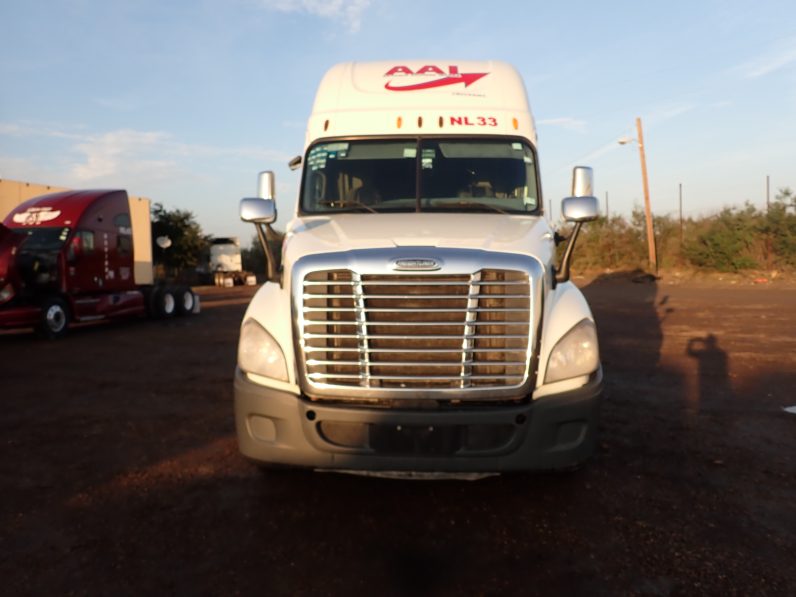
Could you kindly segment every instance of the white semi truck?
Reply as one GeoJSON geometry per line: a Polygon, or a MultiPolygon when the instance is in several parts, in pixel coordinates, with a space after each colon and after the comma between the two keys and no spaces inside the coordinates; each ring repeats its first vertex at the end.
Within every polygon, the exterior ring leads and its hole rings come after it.
{"type": "Polygon", "coordinates": [[[213,279],[213,283],[217,286],[231,287],[235,285],[256,285],[256,275],[243,270],[240,243],[238,237],[226,237],[224,238],[212,238],[210,242],[207,268],[213,279]]]}
{"type": "Polygon", "coordinates": [[[241,200],[240,218],[255,224],[268,257],[268,280],[252,299],[242,322],[235,382],[235,418],[241,453],[264,467],[290,466],[359,471],[463,473],[553,469],[574,467],[593,454],[602,379],[595,322],[583,295],[569,279],[569,264],[580,224],[598,217],[590,168],[574,168],[572,194],[561,202],[563,218],[576,224],[568,239],[559,237],[544,218],[535,127],[523,84],[515,68],[500,62],[406,62],[343,63],[330,69],[321,82],[307,128],[304,154],[290,164],[302,170],[300,193],[279,251],[271,224],[277,219],[273,173],[260,173],[257,197],[241,200]],[[568,241],[561,262],[556,262],[556,242],[568,241]]]}

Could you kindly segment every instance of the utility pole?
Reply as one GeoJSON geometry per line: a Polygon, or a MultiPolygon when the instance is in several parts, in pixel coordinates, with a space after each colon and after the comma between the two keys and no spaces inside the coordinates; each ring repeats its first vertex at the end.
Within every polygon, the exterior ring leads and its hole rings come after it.
{"type": "Polygon", "coordinates": [[[645,211],[646,223],[648,246],[649,262],[654,274],[657,275],[658,269],[653,225],[649,192],[646,162],[641,118],[637,116],[636,123],[639,149],[642,173],[645,204],[645,211]]]}
{"type": "MultiPolygon", "coordinates": [[[[772,244],[771,231],[769,230],[766,235],[766,263],[768,268],[771,269],[772,261],[772,253],[773,255],[772,244]]],[[[766,215],[768,216],[770,209],[770,175],[766,175],[766,215]]]]}
{"type": "Polygon", "coordinates": [[[606,217],[606,221],[610,221],[609,202],[609,195],[607,191],[605,193],[605,199],[606,217]]]}
{"type": "Polygon", "coordinates": [[[770,176],[766,174],[766,210],[768,214],[770,207],[770,176]]]}
{"type": "Polygon", "coordinates": [[[553,214],[552,203],[552,199],[550,199],[549,202],[549,219],[551,226],[553,223],[553,214]]]}
{"type": "Polygon", "coordinates": [[[680,235],[680,245],[682,246],[684,241],[683,228],[683,222],[682,199],[682,183],[679,183],[679,213],[680,235]]]}

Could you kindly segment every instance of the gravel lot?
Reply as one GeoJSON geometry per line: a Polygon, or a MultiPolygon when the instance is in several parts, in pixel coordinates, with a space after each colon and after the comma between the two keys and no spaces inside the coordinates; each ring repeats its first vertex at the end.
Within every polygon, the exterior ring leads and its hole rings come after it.
{"type": "Polygon", "coordinates": [[[636,283],[619,274],[582,283],[598,320],[606,382],[598,454],[583,470],[564,474],[500,476],[476,482],[399,481],[310,472],[262,474],[237,454],[232,415],[232,382],[238,327],[252,289],[204,290],[201,316],[167,322],[134,321],[80,328],[61,341],[43,342],[26,333],[0,333],[0,429],[3,445],[0,469],[0,574],[4,594],[369,594],[796,595],[796,416],[782,409],[796,404],[796,290],[775,284],[739,287],[720,281],[636,283]]]}

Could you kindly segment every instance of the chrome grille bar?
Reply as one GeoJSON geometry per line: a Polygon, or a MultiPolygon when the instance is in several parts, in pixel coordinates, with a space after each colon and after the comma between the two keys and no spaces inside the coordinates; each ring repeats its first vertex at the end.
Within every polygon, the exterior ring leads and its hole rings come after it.
{"type": "MultiPolygon", "coordinates": [[[[421,322],[390,322],[384,321],[374,325],[381,327],[409,327],[450,326],[457,322],[445,321],[421,322]]],[[[319,320],[305,320],[306,326],[327,325],[357,325],[357,321],[341,321],[319,320]]],[[[485,322],[472,321],[469,325],[474,326],[522,326],[526,323],[521,321],[485,322]]]]}
{"type": "MultiPolygon", "coordinates": [[[[333,338],[344,339],[358,339],[366,338],[384,340],[410,340],[414,339],[423,340],[447,340],[470,339],[480,338],[485,339],[524,339],[528,337],[523,334],[508,334],[496,335],[474,334],[426,335],[402,335],[372,334],[368,336],[360,334],[320,334],[304,333],[305,339],[329,339],[333,338]]],[[[359,351],[362,352],[362,347],[359,351]]]]}
{"type": "MultiPolygon", "coordinates": [[[[420,282],[408,280],[410,281],[384,281],[378,282],[377,286],[462,286],[462,283],[448,281],[420,282]]],[[[303,285],[306,287],[313,286],[353,286],[356,284],[351,281],[336,281],[332,282],[324,281],[304,281],[303,285]]],[[[476,285],[481,286],[516,286],[527,285],[527,282],[515,281],[507,281],[493,282],[490,281],[486,282],[481,282],[476,285]]]]}
{"type": "MultiPolygon", "coordinates": [[[[371,313],[440,313],[447,312],[460,313],[466,310],[453,308],[420,309],[416,308],[369,308],[365,307],[339,308],[313,307],[305,307],[303,311],[307,313],[318,312],[356,312],[363,311],[371,313]]],[[[529,312],[529,308],[489,308],[483,309],[479,308],[471,309],[467,308],[466,311],[481,312],[522,312],[526,313],[529,312]]]]}
{"type": "MultiPolygon", "coordinates": [[[[480,293],[472,294],[450,294],[446,295],[414,294],[389,295],[387,294],[375,294],[363,295],[362,299],[366,299],[408,300],[422,298],[422,299],[445,300],[463,300],[481,297],[480,293]]],[[[303,299],[322,299],[339,298],[340,295],[332,294],[304,294],[303,299]]],[[[493,294],[489,293],[487,298],[516,299],[518,295],[506,294],[493,294]]]]}
{"type": "MultiPolygon", "coordinates": [[[[459,361],[419,361],[409,362],[391,361],[387,363],[390,367],[397,366],[433,366],[460,367],[459,361]]],[[[335,360],[324,360],[308,359],[307,366],[326,365],[357,366],[362,365],[360,360],[353,361],[335,360]]],[[[513,366],[521,366],[525,365],[525,361],[501,361],[500,365],[513,366]]],[[[374,367],[383,364],[377,361],[370,362],[374,367]]]]}
{"type": "MultiPolygon", "coordinates": [[[[442,349],[424,348],[396,348],[374,349],[372,348],[367,350],[370,353],[405,353],[409,354],[414,353],[461,353],[461,348],[442,349]]],[[[479,353],[508,352],[525,353],[525,347],[521,348],[499,348],[477,349],[478,348],[467,349],[468,352],[479,353]]],[[[324,352],[329,352],[329,349],[325,347],[305,347],[305,353],[324,352]]],[[[361,353],[361,348],[337,348],[333,351],[337,353],[352,352],[361,353]]]]}
{"type": "MultiPolygon", "coordinates": [[[[460,375],[445,376],[435,375],[412,376],[406,375],[371,375],[370,380],[393,380],[416,381],[431,380],[458,381],[462,378],[460,375]]],[[[333,374],[315,373],[311,373],[307,376],[311,379],[337,379],[360,380],[361,376],[358,374],[349,374],[337,373],[333,374]]],[[[469,379],[476,380],[499,379],[522,379],[523,373],[515,375],[498,374],[494,375],[471,375],[469,379]]]]}

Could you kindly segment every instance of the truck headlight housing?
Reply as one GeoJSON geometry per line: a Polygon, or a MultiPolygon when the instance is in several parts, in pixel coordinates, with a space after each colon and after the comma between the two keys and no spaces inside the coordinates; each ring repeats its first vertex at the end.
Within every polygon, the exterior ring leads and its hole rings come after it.
{"type": "Polygon", "coordinates": [[[14,297],[14,290],[12,285],[13,284],[9,283],[0,289],[0,303],[4,303],[14,297]]]}
{"type": "Polygon", "coordinates": [[[238,364],[243,371],[282,381],[288,382],[286,361],[282,349],[272,336],[259,324],[254,319],[248,319],[241,328],[238,350],[238,364]]]}
{"type": "Polygon", "coordinates": [[[599,367],[599,353],[596,328],[592,321],[585,319],[577,324],[560,339],[551,352],[546,370],[545,383],[550,383],[584,375],[590,374],[599,367]]]}

